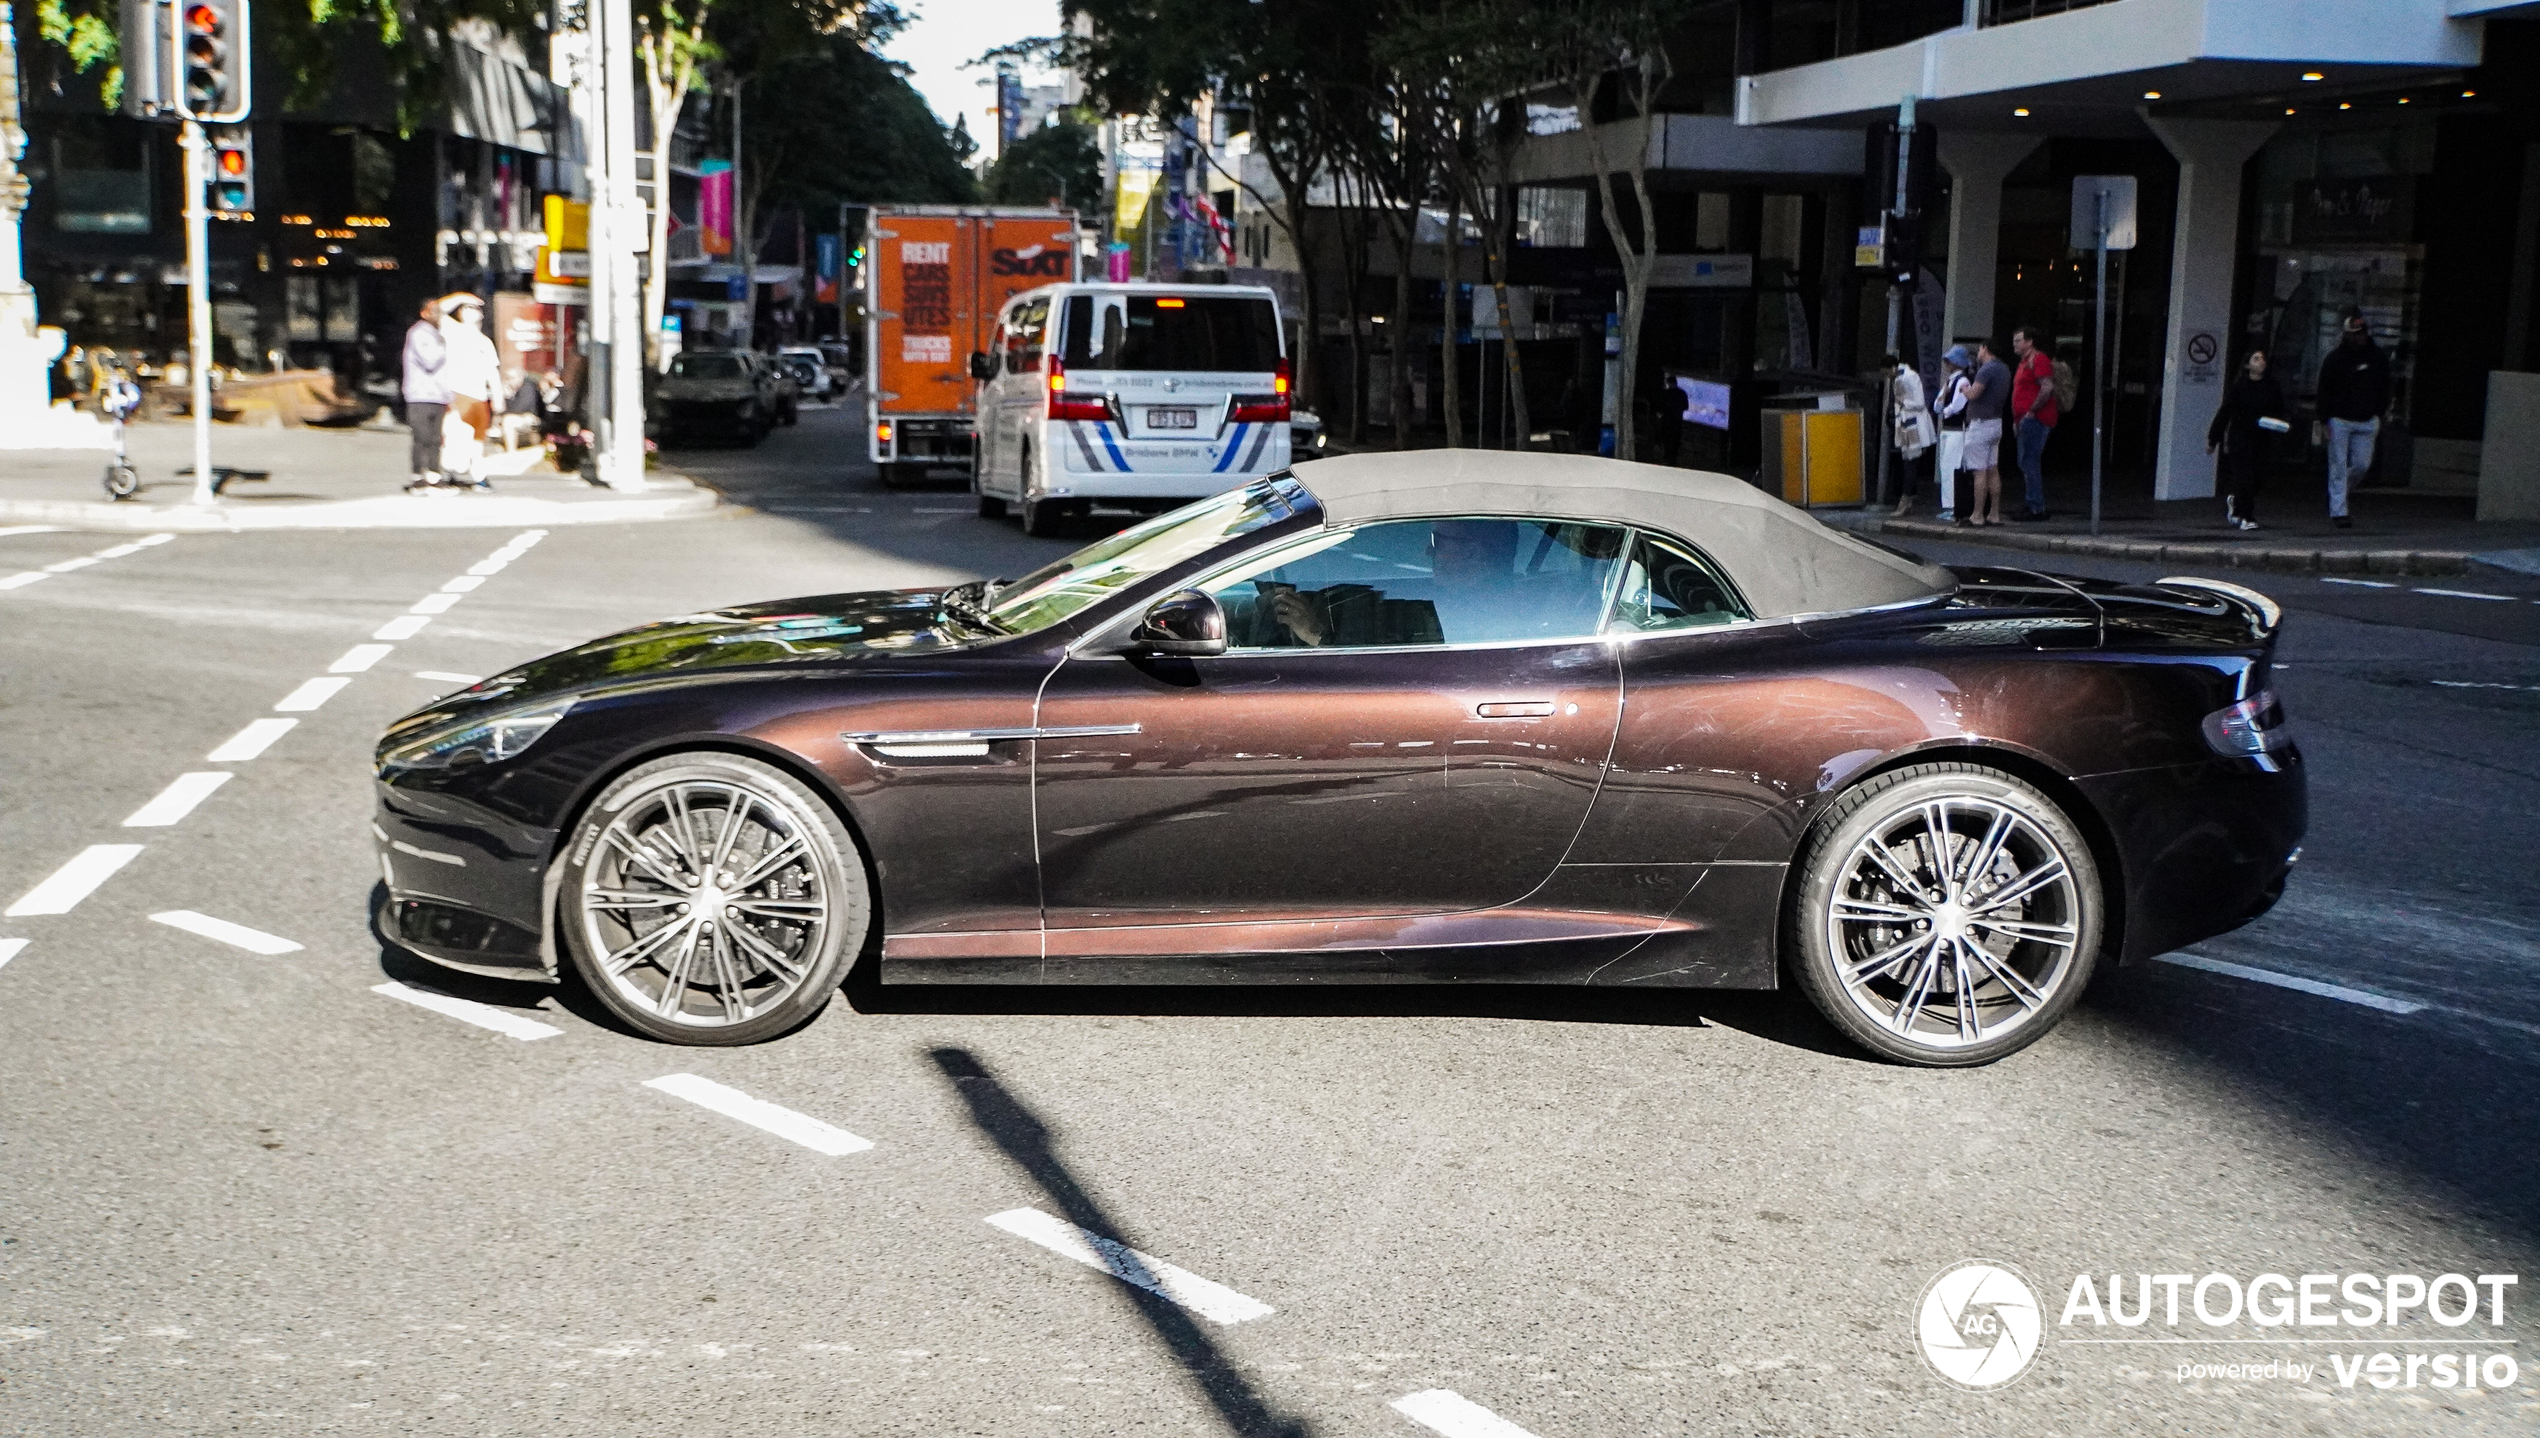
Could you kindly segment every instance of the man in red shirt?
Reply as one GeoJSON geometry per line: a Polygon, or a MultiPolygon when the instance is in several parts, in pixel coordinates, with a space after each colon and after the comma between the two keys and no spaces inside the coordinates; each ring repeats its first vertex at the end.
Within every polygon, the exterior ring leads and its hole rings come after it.
{"type": "Polygon", "coordinates": [[[2042,450],[2060,416],[2055,394],[2052,359],[2039,346],[2040,335],[2033,327],[2024,325],[2014,330],[2013,341],[2016,356],[2010,410],[2016,422],[2017,459],[2025,481],[2026,512],[2019,517],[2033,521],[2047,518],[2042,475],[2042,450]]]}

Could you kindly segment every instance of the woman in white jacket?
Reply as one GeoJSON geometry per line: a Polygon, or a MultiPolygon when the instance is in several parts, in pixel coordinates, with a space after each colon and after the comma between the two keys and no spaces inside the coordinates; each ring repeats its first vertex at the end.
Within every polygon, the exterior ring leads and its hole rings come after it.
{"type": "Polygon", "coordinates": [[[443,472],[454,482],[490,489],[490,482],[476,473],[492,423],[492,400],[498,380],[499,359],[493,343],[482,330],[483,303],[476,295],[458,291],[441,300],[444,316],[440,328],[448,351],[441,375],[451,395],[449,421],[443,432],[443,472]]]}

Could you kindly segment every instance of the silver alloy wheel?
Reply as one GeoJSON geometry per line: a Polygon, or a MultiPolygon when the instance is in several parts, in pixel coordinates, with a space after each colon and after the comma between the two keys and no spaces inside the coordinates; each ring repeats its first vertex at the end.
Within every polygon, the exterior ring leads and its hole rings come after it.
{"type": "Polygon", "coordinates": [[[1826,941],[1845,997],[1869,1021],[1906,1042],[1931,1049],[1958,1050],[1995,1042],[2026,1026],[2057,997],[2076,967],[2082,912],[2070,859],[2049,833],[2020,811],[1985,798],[1937,797],[1890,815],[1854,844],[1842,861],[1824,920],[1826,941]]]}
{"type": "Polygon", "coordinates": [[[575,900],[584,943],[602,978],[622,1000],[668,1023],[696,1027],[730,1026],[767,1013],[799,992],[815,966],[832,913],[832,886],[801,823],[780,799],[731,781],[683,781],[642,796],[612,816],[582,871],[575,900]]]}

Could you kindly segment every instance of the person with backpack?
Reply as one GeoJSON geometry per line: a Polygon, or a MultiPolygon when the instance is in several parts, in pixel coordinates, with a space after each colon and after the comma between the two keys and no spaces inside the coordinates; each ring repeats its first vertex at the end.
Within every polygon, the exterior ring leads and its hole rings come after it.
{"type": "Polygon", "coordinates": [[[2048,517],[2042,475],[2042,452],[2060,415],[2055,362],[2038,346],[2039,335],[2033,326],[2022,325],[2013,331],[2013,344],[2017,359],[2011,389],[2011,413],[2015,420],[2016,453],[2025,484],[2025,511],[2016,517],[2034,522],[2048,517]]]}

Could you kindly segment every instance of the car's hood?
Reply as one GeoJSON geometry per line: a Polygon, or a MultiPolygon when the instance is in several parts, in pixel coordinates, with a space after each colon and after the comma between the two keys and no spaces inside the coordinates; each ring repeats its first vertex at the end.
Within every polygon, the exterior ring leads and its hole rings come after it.
{"type": "Polygon", "coordinates": [[[785,665],[850,663],[962,647],[989,637],[963,627],[939,624],[944,589],[866,592],[772,601],[684,615],[628,629],[520,665],[424,707],[391,725],[383,743],[418,735],[468,718],[673,674],[785,665]]]}

